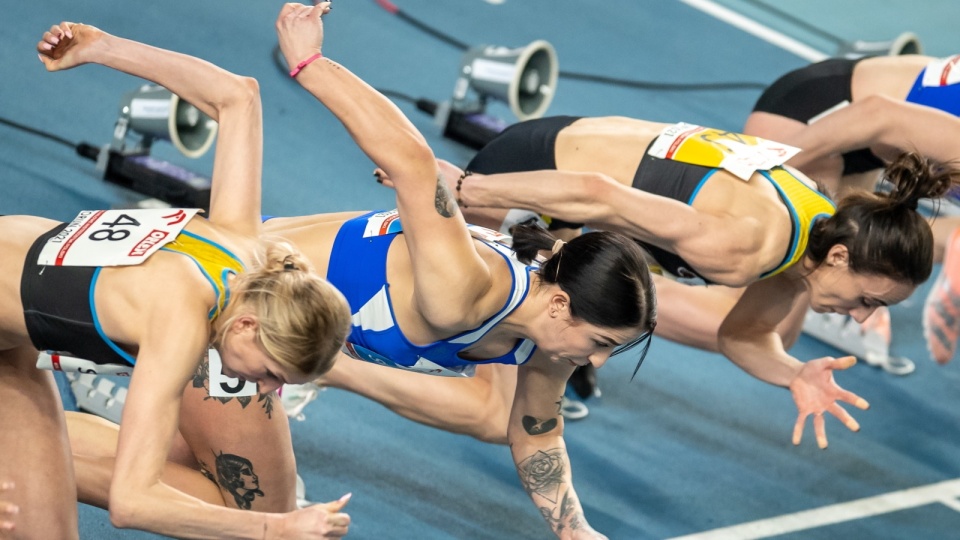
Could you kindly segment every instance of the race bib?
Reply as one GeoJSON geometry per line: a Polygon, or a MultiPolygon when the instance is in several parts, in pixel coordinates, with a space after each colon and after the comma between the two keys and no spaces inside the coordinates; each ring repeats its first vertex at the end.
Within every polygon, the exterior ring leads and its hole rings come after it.
{"type": "Polygon", "coordinates": [[[468,224],[467,226],[472,238],[477,239],[491,243],[497,243],[509,247],[512,243],[512,237],[504,233],[476,225],[468,224]]]}
{"type": "Polygon", "coordinates": [[[83,211],[59,233],[47,241],[40,253],[36,264],[55,266],[119,266],[140,264],[164,245],[174,240],[200,209],[138,209],[83,211]]]}
{"type": "Polygon", "coordinates": [[[452,367],[441,366],[427,359],[420,357],[414,365],[406,365],[398,364],[384,356],[358,345],[347,342],[342,349],[344,353],[355,359],[395,368],[426,374],[449,377],[471,377],[475,375],[476,364],[452,367]]]}
{"type": "Polygon", "coordinates": [[[398,212],[395,208],[394,210],[379,212],[372,215],[367,218],[367,223],[363,234],[363,238],[399,233],[402,229],[398,212]]]}
{"type": "Polygon", "coordinates": [[[212,348],[208,350],[209,372],[209,395],[212,397],[246,397],[258,395],[256,383],[224,375],[222,371],[222,363],[220,355],[216,349],[212,348]]]}
{"type": "Polygon", "coordinates": [[[651,146],[648,154],[654,157],[708,167],[721,168],[746,181],[758,170],[767,170],[783,164],[799,152],[798,148],[758,137],[682,123],[678,123],[664,129],[651,146]]]}
{"type": "Polygon", "coordinates": [[[925,69],[921,83],[925,87],[935,87],[948,86],[960,82],[960,55],[955,55],[950,57],[934,60],[925,69]]]}
{"type": "Polygon", "coordinates": [[[71,373],[79,373],[99,375],[131,376],[133,367],[125,364],[100,364],[87,360],[60,354],[50,351],[44,351],[39,354],[36,367],[41,369],[71,373]]]}
{"type": "MultiPolygon", "coordinates": [[[[369,216],[363,234],[363,238],[393,234],[402,232],[402,228],[398,211],[395,209],[389,211],[379,212],[369,216]]],[[[507,234],[489,229],[484,227],[468,224],[468,228],[472,237],[490,242],[495,242],[509,246],[512,238],[507,234]]]]}
{"type": "MultiPolygon", "coordinates": [[[[131,376],[133,367],[125,364],[99,364],[95,362],[49,351],[44,351],[39,354],[36,368],[41,369],[73,373],[80,373],[98,375],[131,376]]],[[[224,375],[222,371],[222,363],[219,352],[212,348],[208,350],[209,370],[209,396],[214,397],[245,397],[257,395],[257,388],[256,383],[242,380],[224,375]]]]}

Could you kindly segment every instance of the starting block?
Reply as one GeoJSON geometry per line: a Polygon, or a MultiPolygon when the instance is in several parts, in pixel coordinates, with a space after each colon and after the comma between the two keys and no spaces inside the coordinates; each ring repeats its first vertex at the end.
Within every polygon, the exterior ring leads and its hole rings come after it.
{"type": "Polygon", "coordinates": [[[127,392],[127,387],[115,383],[105,376],[101,375],[68,372],[67,374],[78,408],[97,415],[119,424],[127,392]]]}
{"type": "Polygon", "coordinates": [[[915,364],[910,358],[891,356],[889,352],[889,338],[883,334],[874,330],[864,328],[849,316],[832,313],[817,313],[809,309],[804,319],[803,332],[808,334],[872,366],[879,367],[892,374],[902,376],[912,373],[915,369],[915,364]]]}

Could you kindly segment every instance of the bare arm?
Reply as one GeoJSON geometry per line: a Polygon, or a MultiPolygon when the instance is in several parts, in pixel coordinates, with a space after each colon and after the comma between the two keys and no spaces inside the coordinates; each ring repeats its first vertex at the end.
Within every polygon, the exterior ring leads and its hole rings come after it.
{"type": "MultiPolygon", "coordinates": [[[[142,322],[147,331],[139,337],[140,347],[123,413],[109,493],[110,520],[116,527],[140,529],[178,538],[203,539],[278,539],[315,540],[340,537],[346,534],[350,518],[341,512],[348,499],[281,514],[239,510],[205,502],[162,481],[171,444],[179,422],[181,397],[187,382],[196,371],[197,363],[208,348],[209,326],[205,316],[210,307],[197,300],[195,280],[192,287],[185,284],[190,281],[184,274],[169,278],[165,285],[143,293],[152,297],[143,301],[145,305],[158,306],[142,322]],[[172,311],[161,306],[176,306],[172,311]]],[[[188,263],[183,266],[193,272],[188,263]]]]}
{"type": "Polygon", "coordinates": [[[559,412],[559,404],[568,378],[573,369],[560,368],[538,353],[529,362],[519,368],[516,394],[508,428],[508,440],[522,485],[553,532],[561,539],[603,539],[607,538],[591,528],[584,515],[582,506],[573,486],[570,462],[563,439],[563,420],[559,412]]]}
{"type": "MultiPolygon", "coordinates": [[[[434,155],[419,132],[393,103],[341,65],[326,57],[311,62],[297,74],[296,80],[328,108],[343,124],[358,145],[394,181],[397,203],[413,268],[416,305],[425,318],[437,326],[452,324],[466,327],[487,317],[489,313],[477,313],[477,299],[490,290],[490,270],[478,254],[455,202],[439,172],[434,155]]],[[[279,15],[277,27],[281,48],[289,65],[293,66],[321,51],[323,29],[320,17],[329,4],[321,3],[314,7],[287,3],[279,15]]]]}
{"type": "Polygon", "coordinates": [[[751,220],[702,212],[691,206],[669,198],[648,193],[622,184],[603,174],[552,170],[467,176],[461,184],[461,200],[468,207],[523,208],[572,222],[583,222],[600,229],[614,230],[680,255],[703,275],[715,282],[733,286],[739,286],[761,274],[764,269],[755,254],[763,228],[751,220]],[[740,260],[739,264],[731,266],[726,260],[740,260]]]}
{"type": "Polygon", "coordinates": [[[260,223],[262,149],[262,122],[258,87],[254,79],[235,75],[200,59],[111,35],[91,26],[64,22],[51,28],[37,45],[40,58],[49,71],[65,70],[86,63],[100,64],[162,85],[220,123],[220,131],[214,168],[211,201],[211,220],[242,234],[258,234],[260,223]]]}
{"type": "Polygon", "coordinates": [[[276,529],[282,516],[236,510],[208,504],[172,488],[160,480],[178,423],[180,402],[183,389],[205,351],[208,343],[208,326],[205,316],[205,306],[199,305],[186,286],[166,287],[164,305],[178,305],[175,316],[168,310],[157,309],[145,320],[148,331],[142,336],[137,360],[122,418],[115,469],[110,489],[110,506],[111,520],[115,526],[147,530],[184,538],[262,538],[271,523],[276,529]]]}
{"type": "Polygon", "coordinates": [[[719,350],[742,369],[757,378],[771,384],[787,387],[800,371],[802,363],[788,354],[780,337],[776,330],[779,323],[788,317],[796,301],[804,292],[801,285],[781,274],[752,284],[748,287],[721,324],[719,334],[719,350]]]}
{"type": "Polygon", "coordinates": [[[800,444],[807,416],[812,416],[815,435],[820,448],[826,448],[827,442],[823,413],[828,412],[838,418],[851,430],[859,431],[859,424],[837,401],[843,401],[865,410],[868,406],[866,401],[836,384],[833,375],[834,370],[850,368],[857,361],[852,356],[836,359],[829,357],[812,360],[804,363],[787,354],[777,328],[785,321],[790,321],[797,305],[805,300],[805,288],[784,273],[750,285],[722,324],[720,330],[719,343],[721,352],[741,368],[760,380],[790,389],[799,413],[793,432],[793,444],[800,444]]]}
{"type": "Polygon", "coordinates": [[[802,148],[801,152],[787,163],[802,169],[828,156],[859,149],[875,147],[886,147],[901,151],[916,151],[943,164],[960,159],[960,151],[957,144],[960,139],[960,118],[934,108],[896,100],[883,96],[868,96],[815,122],[797,133],[793,140],[787,142],[802,148]]]}

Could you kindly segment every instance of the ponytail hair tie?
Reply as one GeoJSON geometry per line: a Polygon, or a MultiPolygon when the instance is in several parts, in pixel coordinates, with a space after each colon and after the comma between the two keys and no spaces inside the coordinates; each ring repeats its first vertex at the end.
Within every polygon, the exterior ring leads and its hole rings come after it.
{"type": "Polygon", "coordinates": [[[552,254],[557,254],[561,249],[565,243],[562,239],[557,239],[553,245],[551,249],[552,254]]]}

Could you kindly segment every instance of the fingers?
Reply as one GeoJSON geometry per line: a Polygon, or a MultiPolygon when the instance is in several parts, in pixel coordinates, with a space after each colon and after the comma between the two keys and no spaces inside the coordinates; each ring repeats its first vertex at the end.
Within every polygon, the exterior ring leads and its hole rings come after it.
{"type": "Polygon", "coordinates": [[[830,362],[831,368],[836,370],[838,369],[842,370],[847,369],[855,365],[857,361],[856,357],[852,356],[847,356],[835,359],[830,362]]]}
{"type": "Polygon", "coordinates": [[[394,184],[384,170],[380,168],[375,168],[374,175],[377,182],[385,186],[391,188],[395,188],[394,184]]]}
{"type": "Polygon", "coordinates": [[[296,12],[304,4],[294,3],[287,3],[282,6],[279,16],[279,18],[284,18],[296,12]]]}
{"type": "Polygon", "coordinates": [[[825,422],[822,413],[818,413],[814,415],[813,422],[814,430],[818,446],[821,450],[827,448],[828,444],[825,429],[825,422]]]}
{"type": "Polygon", "coordinates": [[[826,410],[836,417],[850,430],[856,432],[860,430],[860,425],[848,412],[835,403],[826,410]]]}
{"type": "Polygon", "coordinates": [[[60,24],[51,26],[49,30],[44,33],[36,48],[39,59],[48,69],[52,71],[56,69],[55,64],[51,64],[51,61],[60,59],[64,53],[71,45],[70,41],[74,38],[73,28],[76,23],[66,22],[61,22],[60,24]]]}
{"type": "MultiPolygon", "coordinates": [[[[15,529],[15,523],[13,520],[19,512],[19,506],[13,503],[0,500],[0,527],[0,531],[10,531],[15,529]]],[[[7,481],[5,482],[0,482],[0,499],[4,497],[3,492],[13,490],[16,485],[12,482],[7,481]]]]}
{"type": "Polygon", "coordinates": [[[809,414],[801,413],[798,417],[797,421],[794,427],[792,441],[794,445],[799,445],[802,439],[802,437],[806,419],[809,414]]]}
{"type": "Polygon", "coordinates": [[[64,22],[57,25],[51,26],[49,30],[44,33],[37,46],[37,51],[42,54],[53,50],[64,39],[72,39],[71,23],[64,22]]]}
{"type": "Polygon", "coordinates": [[[53,37],[58,41],[63,38],[71,39],[73,38],[72,27],[74,23],[65,21],[51,27],[44,35],[45,39],[48,35],[53,37]]]}
{"type": "Polygon", "coordinates": [[[328,516],[328,522],[331,527],[329,535],[335,537],[341,537],[347,534],[351,521],[349,515],[344,513],[338,513],[328,516]]]}
{"type": "Polygon", "coordinates": [[[314,505],[317,507],[322,507],[318,510],[328,513],[324,519],[326,525],[325,538],[339,538],[345,536],[351,523],[351,519],[349,515],[340,511],[351,499],[353,493],[347,493],[339,499],[335,501],[321,505],[314,505]]]}
{"type": "Polygon", "coordinates": [[[867,410],[870,406],[866,400],[850,391],[842,390],[839,394],[837,399],[843,401],[863,410],[867,410]]]}
{"type": "Polygon", "coordinates": [[[352,493],[347,493],[340,498],[336,501],[331,502],[324,505],[327,511],[332,514],[339,512],[343,509],[350,500],[352,496],[352,493]]]}

